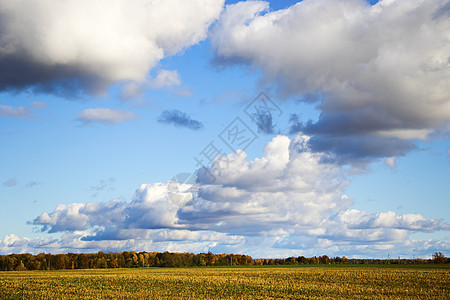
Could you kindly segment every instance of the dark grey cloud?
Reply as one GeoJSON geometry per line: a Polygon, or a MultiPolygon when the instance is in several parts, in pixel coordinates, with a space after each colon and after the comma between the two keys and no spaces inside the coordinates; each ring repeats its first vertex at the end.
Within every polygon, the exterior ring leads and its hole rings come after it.
{"type": "MultiPolygon", "coordinates": [[[[407,124],[398,119],[389,116],[389,112],[381,113],[377,110],[370,107],[362,107],[364,108],[349,111],[329,114],[322,113],[317,122],[308,121],[302,123],[298,115],[292,114],[289,120],[291,124],[289,131],[290,134],[302,132],[310,136],[309,144],[312,150],[318,152],[326,152],[332,154],[326,158],[344,164],[358,164],[380,158],[387,157],[403,156],[412,150],[417,149],[413,139],[379,135],[375,133],[392,130],[398,130],[397,134],[401,134],[403,128],[417,128],[417,132],[420,132],[421,125],[417,122],[411,122],[407,124]]],[[[408,134],[407,130],[404,134],[408,134]]]]}
{"type": "Polygon", "coordinates": [[[359,135],[368,134],[379,130],[383,130],[391,128],[402,128],[400,123],[401,121],[378,111],[366,107],[362,109],[333,113],[326,113],[322,114],[318,121],[314,123],[309,121],[305,126],[304,131],[309,134],[326,134],[343,136],[352,135],[359,135]]]}
{"type": "Polygon", "coordinates": [[[256,123],[258,128],[258,132],[260,133],[267,134],[274,134],[275,132],[275,126],[273,123],[273,119],[272,115],[270,111],[261,110],[256,113],[252,114],[252,118],[256,123]]]}
{"type": "Polygon", "coordinates": [[[166,110],[162,112],[158,119],[158,122],[166,124],[170,124],[174,125],[178,127],[183,127],[188,128],[192,130],[198,130],[203,128],[205,126],[201,122],[193,119],[188,115],[176,109],[174,110],[166,110]]]}
{"type": "Polygon", "coordinates": [[[27,90],[38,93],[48,93],[67,98],[77,98],[81,96],[81,91],[95,94],[101,92],[108,86],[108,82],[101,77],[91,74],[86,70],[79,69],[77,66],[57,65],[50,66],[34,61],[24,53],[16,53],[12,55],[0,56],[0,92],[18,92],[23,90],[27,90]]]}
{"type": "Polygon", "coordinates": [[[290,125],[289,130],[289,134],[298,134],[298,133],[303,131],[303,126],[298,115],[296,114],[291,114],[289,120],[290,125]]]}
{"type": "Polygon", "coordinates": [[[322,135],[315,135],[310,139],[309,144],[313,151],[331,153],[332,155],[326,158],[326,159],[335,161],[342,164],[356,164],[364,162],[369,162],[375,159],[386,157],[405,156],[410,150],[418,149],[412,141],[391,137],[383,137],[367,135],[354,135],[344,136],[322,135]]]}

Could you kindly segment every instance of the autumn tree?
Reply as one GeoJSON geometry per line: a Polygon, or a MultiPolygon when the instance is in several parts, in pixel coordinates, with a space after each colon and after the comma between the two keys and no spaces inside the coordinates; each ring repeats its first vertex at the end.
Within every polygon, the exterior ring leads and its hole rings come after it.
{"type": "Polygon", "coordinates": [[[433,262],[437,264],[441,264],[445,263],[446,259],[446,258],[441,252],[437,252],[432,256],[433,258],[433,262]]]}

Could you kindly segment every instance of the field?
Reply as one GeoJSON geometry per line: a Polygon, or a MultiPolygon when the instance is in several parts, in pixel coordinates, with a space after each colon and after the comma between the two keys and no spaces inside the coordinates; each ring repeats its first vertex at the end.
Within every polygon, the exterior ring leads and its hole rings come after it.
{"type": "Polygon", "coordinates": [[[160,268],[73,270],[47,271],[0,272],[0,299],[7,299],[284,299],[308,299],[317,298],[326,299],[347,298],[370,299],[450,299],[450,268],[446,266],[432,266],[426,265],[416,266],[326,265],[312,266],[240,267],[192,268],[160,268]]]}

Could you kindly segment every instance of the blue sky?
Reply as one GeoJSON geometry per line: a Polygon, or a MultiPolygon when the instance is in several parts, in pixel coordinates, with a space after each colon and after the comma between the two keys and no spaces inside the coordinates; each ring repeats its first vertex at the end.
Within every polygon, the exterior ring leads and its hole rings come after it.
{"type": "Polygon", "coordinates": [[[450,146],[449,31],[448,4],[444,1],[393,1],[367,2],[362,0],[280,1],[166,1],[156,4],[150,1],[95,1],[81,4],[74,0],[50,1],[28,4],[23,1],[4,1],[0,7],[0,254],[26,252],[169,251],[245,253],[257,257],[311,256],[318,255],[357,257],[428,257],[437,250],[450,256],[449,211],[450,146]]]}

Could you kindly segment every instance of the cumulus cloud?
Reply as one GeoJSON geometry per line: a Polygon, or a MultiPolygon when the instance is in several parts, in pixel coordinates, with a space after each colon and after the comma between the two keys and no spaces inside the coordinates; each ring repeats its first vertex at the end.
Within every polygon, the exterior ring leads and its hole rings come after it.
{"type": "Polygon", "coordinates": [[[53,212],[45,212],[30,222],[48,233],[64,232],[68,241],[57,240],[58,244],[77,241],[86,248],[119,249],[123,246],[149,245],[168,248],[168,243],[186,251],[194,251],[190,247],[197,242],[208,250],[244,252],[255,256],[300,253],[312,253],[313,249],[322,249],[320,254],[344,253],[341,251],[360,250],[362,246],[372,246],[379,249],[401,247],[410,242],[410,234],[416,232],[431,232],[450,229],[449,225],[441,220],[427,219],[419,214],[399,215],[391,211],[372,214],[352,208],[353,202],[344,192],[347,185],[346,170],[337,164],[324,162],[323,156],[328,154],[314,152],[309,148],[307,136],[299,135],[291,139],[285,136],[277,136],[265,146],[262,157],[248,161],[245,152],[241,151],[224,156],[229,163],[227,168],[206,170],[216,178],[215,180],[199,171],[197,184],[186,183],[178,184],[177,189],[173,189],[174,182],[144,184],[135,191],[132,201],[113,200],[106,202],[77,203],[57,206],[53,212]],[[188,199],[181,203],[179,198],[188,199]]]}
{"type": "Polygon", "coordinates": [[[225,158],[230,162],[228,168],[224,170],[210,170],[216,180],[212,183],[209,176],[202,176],[208,172],[200,172],[198,176],[201,187],[198,194],[198,198],[192,204],[182,207],[179,213],[180,221],[200,228],[213,228],[218,231],[234,232],[243,234],[276,232],[280,231],[289,232],[295,228],[299,230],[319,226],[330,213],[344,209],[353,202],[342,193],[348,182],[342,178],[339,166],[319,163],[320,155],[316,155],[307,150],[308,137],[298,136],[292,140],[284,136],[278,136],[265,146],[262,158],[251,161],[247,161],[245,152],[230,154],[225,158]]]}
{"type": "Polygon", "coordinates": [[[85,204],[81,203],[76,203],[68,205],[61,204],[50,214],[44,212],[37,218],[33,222],[33,224],[42,226],[43,231],[49,231],[50,233],[62,231],[86,230],[96,226],[107,229],[110,236],[112,233],[111,228],[116,234],[118,229],[149,229],[172,228],[181,228],[177,223],[177,212],[179,207],[170,188],[170,182],[165,183],[144,184],[137,190],[131,202],[117,200],[113,200],[108,202],[94,202],[85,204]]]}
{"type": "Polygon", "coordinates": [[[49,214],[45,212],[33,221],[33,223],[41,225],[43,231],[55,232],[62,231],[77,231],[82,230],[99,225],[114,226],[115,222],[119,223],[124,221],[123,211],[126,204],[118,200],[113,200],[106,203],[89,203],[85,204],[81,203],[76,203],[68,205],[59,204],[53,212],[49,214]]]}
{"type": "Polygon", "coordinates": [[[408,233],[416,231],[427,232],[433,232],[438,229],[443,230],[450,230],[450,224],[442,224],[442,220],[429,220],[425,218],[420,214],[406,214],[400,216],[391,211],[373,214],[368,214],[365,212],[354,209],[350,209],[340,213],[332,219],[333,226],[327,228],[323,235],[326,239],[341,241],[374,241],[378,242],[383,241],[407,241],[408,233]]]}
{"type": "Polygon", "coordinates": [[[188,115],[187,114],[175,109],[176,110],[166,110],[162,112],[158,119],[158,122],[166,124],[172,124],[178,127],[183,127],[188,128],[194,130],[198,130],[203,128],[204,127],[203,123],[193,119],[188,115]]]}
{"type": "Polygon", "coordinates": [[[207,232],[203,232],[155,230],[141,235],[144,239],[133,239],[125,238],[122,240],[111,240],[105,239],[101,240],[91,239],[87,238],[89,232],[77,231],[63,234],[59,239],[47,238],[37,238],[33,239],[22,237],[12,234],[4,236],[0,241],[0,253],[32,253],[36,254],[44,252],[47,253],[61,253],[74,252],[79,253],[94,252],[100,249],[107,249],[114,252],[127,251],[150,251],[193,252],[208,252],[208,249],[222,245],[233,247],[237,244],[242,243],[242,237],[231,237],[227,236],[227,242],[224,242],[224,235],[216,233],[207,232]]]}
{"type": "Polygon", "coordinates": [[[153,79],[148,77],[149,71],[156,66],[162,58],[173,55],[206,38],[208,27],[219,15],[223,7],[224,0],[205,0],[185,1],[179,0],[161,1],[139,0],[127,1],[121,0],[112,2],[105,0],[82,2],[74,0],[65,0],[61,1],[47,0],[36,2],[21,1],[1,1],[0,6],[0,90],[20,90],[30,88],[34,91],[56,93],[62,95],[76,94],[80,91],[96,94],[105,93],[108,86],[115,83],[132,81],[142,83],[148,80],[149,84],[158,87],[177,80],[172,73],[166,73],[153,79]]]}
{"type": "Polygon", "coordinates": [[[129,111],[118,110],[107,108],[97,108],[93,109],[86,109],[79,113],[77,120],[81,122],[81,123],[85,125],[89,125],[96,122],[100,123],[109,124],[115,124],[124,122],[128,120],[136,118],[136,116],[133,112],[129,111]]]}
{"type": "Polygon", "coordinates": [[[269,2],[249,1],[228,5],[210,36],[218,60],[225,64],[249,63],[262,71],[261,83],[276,86],[280,97],[292,97],[315,104],[322,113],[317,122],[304,122],[303,131],[311,136],[311,145],[315,151],[335,153],[344,164],[355,159],[400,156],[414,148],[413,139],[424,139],[450,119],[449,55],[450,51],[448,5],[447,0],[427,1],[381,1],[372,6],[363,0],[305,0],[283,10],[269,11],[269,2]],[[373,147],[375,143],[384,147],[373,147]]]}

